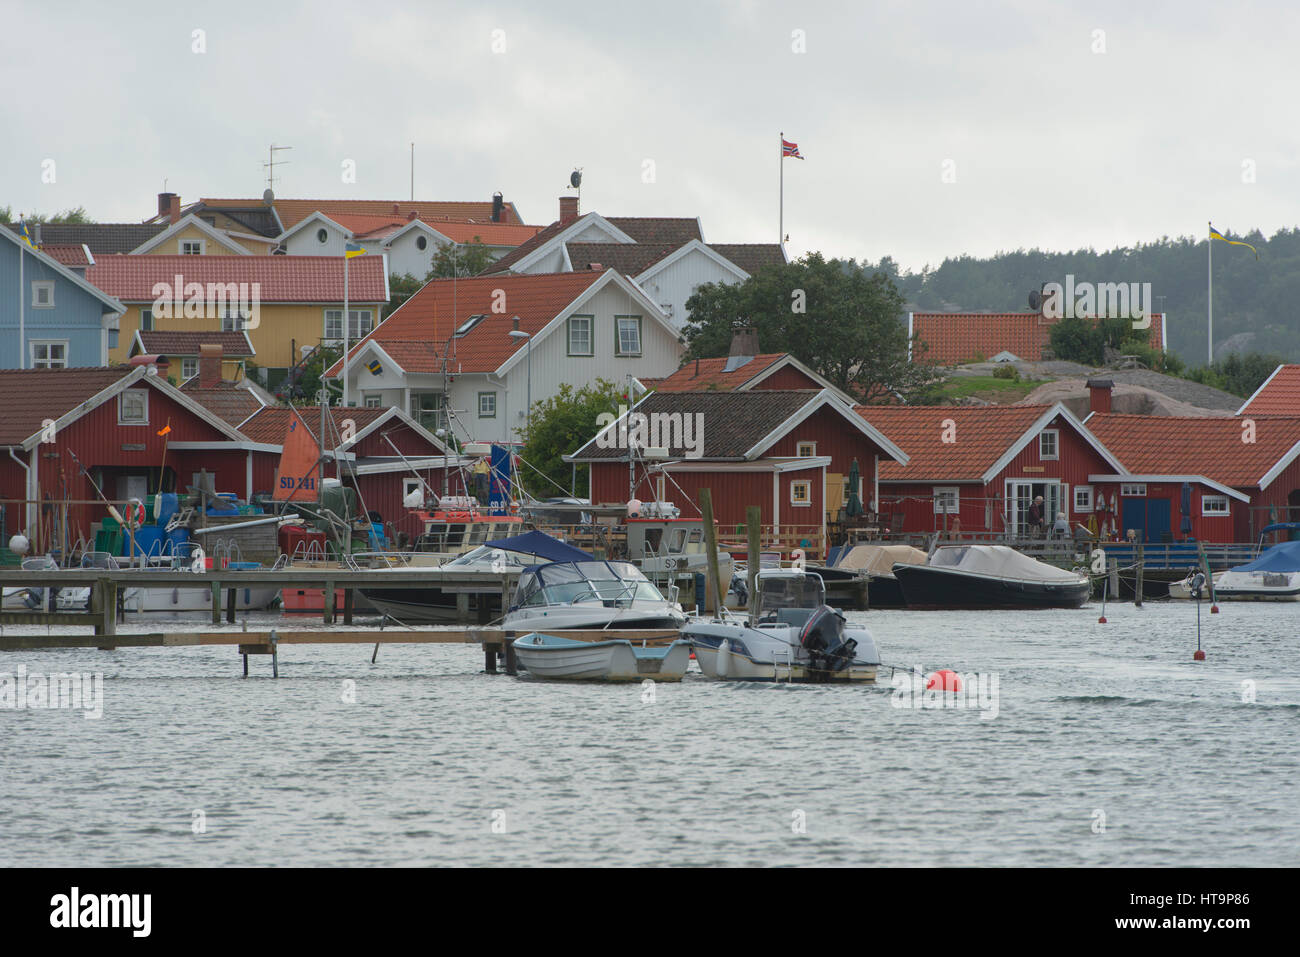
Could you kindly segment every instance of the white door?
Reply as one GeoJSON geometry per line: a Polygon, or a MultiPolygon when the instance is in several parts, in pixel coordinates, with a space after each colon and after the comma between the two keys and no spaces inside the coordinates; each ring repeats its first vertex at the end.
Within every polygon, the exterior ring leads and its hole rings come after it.
{"type": "Polygon", "coordinates": [[[1032,483],[1021,481],[1007,480],[1006,485],[1006,521],[1008,532],[1013,536],[1023,536],[1028,534],[1025,524],[1025,516],[1027,511],[1032,504],[1034,496],[1032,483]]]}

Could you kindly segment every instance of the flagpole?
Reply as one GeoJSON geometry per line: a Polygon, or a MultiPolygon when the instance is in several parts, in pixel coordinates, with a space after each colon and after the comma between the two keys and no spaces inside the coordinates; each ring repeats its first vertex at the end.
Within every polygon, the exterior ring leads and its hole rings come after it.
{"type": "MultiPolygon", "coordinates": [[[[344,265],[345,264],[343,321],[344,343],[344,351],[342,371],[343,377],[343,387],[342,404],[345,409],[349,404],[349,392],[348,365],[350,346],[349,288],[348,284],[349,268],[349,258],[347,254],[347,246],[345,241],[344,265]]],[[[322,389],[324,389],[324,383],[322,379],[322,389]]]]}
{"type": "Polygon", "coordinates": [[[780,173],[779,177],[780,185],[780,202],[779,225],[779,233],[778,242],[783,247],[784,240],[783,217],[783,181],[784,159],[784,136],[783,131],[779,134],[780,140],[778,154],[779,155],[780,173]]]}
{"type": "Polygon", "coordinates": [[[1208,259],[1207,274],[1207,307],[1208,329],[1208,364],[1213,365],[1213,322],[1212,299],[1213,292],[1212,275],[1212,250],[1213,238],[1207,229],[1207,255],[1208,259]]]}

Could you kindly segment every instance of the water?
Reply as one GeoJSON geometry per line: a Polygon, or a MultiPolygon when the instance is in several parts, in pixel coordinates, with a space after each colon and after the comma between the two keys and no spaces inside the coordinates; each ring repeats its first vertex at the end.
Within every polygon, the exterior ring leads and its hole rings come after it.
{"type": "Polygon", "coordinates": [[[479,674],[483,657],[476,645],[383,646],[373,667],[370,646],[285,646],[276,682],[266,656],[252,657],[247,681],[234,647],[21,652],[0,656],[0,671],[103,671],[105,712],[99,721],[68,711],[0,711],[0,838],[19,865],[1013,865],[1295,865],[1300,862],[1300,665],[1296,664],[1300,606],[1225,605],[1222,615],[1202,617],[1208,661],[1194,664],[1195,606],[1172,604],[1107,607],[1108,625],[1097,624],[1098,606],[1055,612],[871,612],[864,615],[889,663],[997,674],[997,710],[896,708],[887,668],[877,688],[720,684],[692,674],[681,685],[661,684],[648,702],[640,685],[566,685],[479,674]],[[1243,702],[1244,681],[1254,681],[1255,703],[1243,702]],[[355,681],[355,703],[344,702],[345,681],[355,681]]]}

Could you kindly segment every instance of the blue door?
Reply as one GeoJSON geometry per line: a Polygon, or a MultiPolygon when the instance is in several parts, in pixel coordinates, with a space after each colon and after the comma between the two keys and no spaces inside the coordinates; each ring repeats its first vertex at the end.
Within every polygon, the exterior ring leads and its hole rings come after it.
{"type": "Polygon", "coordinates": [[[1122,533],[1129,529],[1137,529],[1144,542],[1163,542],[1171,532],[1171,503],[1169,499],[1126,498],[1122,500],[1122,533]]]}

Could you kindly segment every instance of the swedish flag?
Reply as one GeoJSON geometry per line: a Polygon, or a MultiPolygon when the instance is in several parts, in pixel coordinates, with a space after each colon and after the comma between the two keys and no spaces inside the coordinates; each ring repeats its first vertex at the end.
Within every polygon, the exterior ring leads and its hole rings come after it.
{"type": "Polygon", "coordinates": [[[345,243],[345,258],[354,258],[366,254],[366,249],[361,245],[353,243],[345,243]]]}
{"type": "Polygon", "coordinates": [[[377,359],[372,359],[367,365],[367,367],[372,374],[377,376],[381,374],[383,370],[381,362],[377,359]]]}
{"type": "Polygon", "coordinates": [[[24,219],[20,217],[18,234],[33,250],[37,248],[30,235],[24,219]]]}
{"type": "Polygon", "coordinates": [[[1246,242],[1229,240],[1210,223],[1209,226],[1209,236],[1211,241],[1216,239],[1232,245],[1241,245],[1251,249],[1258,260],[1259,256],[1257,249],[1252,245],[1246,242]]]}

